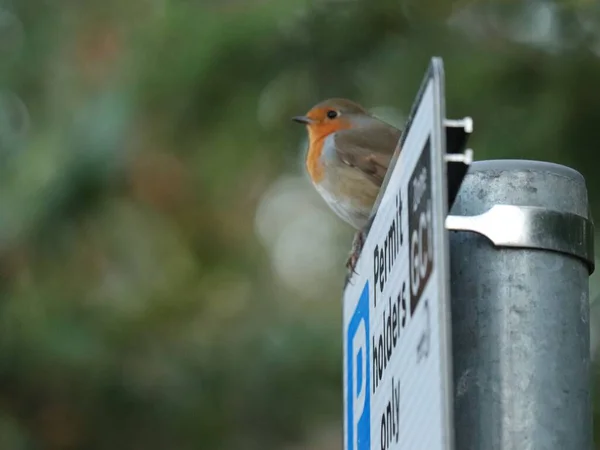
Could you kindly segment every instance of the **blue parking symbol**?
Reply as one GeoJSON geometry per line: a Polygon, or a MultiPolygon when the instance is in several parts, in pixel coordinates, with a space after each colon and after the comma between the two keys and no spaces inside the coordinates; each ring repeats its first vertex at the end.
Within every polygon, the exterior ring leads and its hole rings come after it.
{"type": "Polygon", "coordinates": [[[346,398],[347,410],[347,450],[370,450],[370,377],[369,364],[370,360],[369,335],[369,285],[367,281],[348,326],[346,338],[347,346],[346,362],[347,386],[346,398]]]}

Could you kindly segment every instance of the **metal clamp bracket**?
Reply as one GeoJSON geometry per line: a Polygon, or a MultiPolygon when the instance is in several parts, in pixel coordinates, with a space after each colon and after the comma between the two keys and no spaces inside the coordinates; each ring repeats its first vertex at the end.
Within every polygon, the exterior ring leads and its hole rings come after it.
{"type": "Polygon", "coordinates": [[[594,272],[595,267],[594,248],[594,226],[592,221],[582,216],[575,214],[550,210],[540,207],[505,205],[495,205],[483,214],[472,216],[464,216],[448,215],[445,224],[447,229],[453,231],[470,231],[481,235],[487,238],[497,247],[525,248],[549,250],[567,254],[580,258],[588,265],[590,274],[594,272]]]}

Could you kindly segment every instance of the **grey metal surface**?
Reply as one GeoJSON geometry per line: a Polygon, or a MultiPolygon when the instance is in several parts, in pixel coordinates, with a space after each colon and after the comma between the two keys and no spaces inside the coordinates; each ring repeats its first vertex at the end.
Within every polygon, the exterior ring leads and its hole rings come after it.
{"type": "Polygon", "coordinates": [[[506,205],[494,205],[487,211],[481,214],[470,216],[457,216],[449,215],[446,219],[446,229],[457,231],[472,231],[487,237],[498,247],[509,247],[543,249],[565,253],[582,259],[593,273],[595,265],[594,248],[594,227],[592,221],[583,216],[562,211],[556,211],[541,207],[506,205]]]}
{"type": "MultiPolygon", "coordinates": [[[[478,234],[462,231],[449,231],[450,253],[454,387],[454,409],[456,448],[462,450],[591,450],[592,444],[590,389],[590,358],[588,268],[582,260],[562,253],[544,250],[494,247],[488,239],[478,234]]],[[[588,202],[585,181],[580,174],[564,166],[534,161],[500,161],[473,162],[451,211],[452,215],[480,215],[496,204],[540,207],[588,217],[588,202]]]]}

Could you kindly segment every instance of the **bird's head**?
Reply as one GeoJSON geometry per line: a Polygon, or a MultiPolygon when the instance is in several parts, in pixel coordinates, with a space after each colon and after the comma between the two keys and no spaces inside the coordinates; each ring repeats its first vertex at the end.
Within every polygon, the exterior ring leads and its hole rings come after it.
{"type": "Polygon", "coordinates": [[[360,123],[360,120],[369,117],[368,113],[363,107],[356,103],[346,99],[338,98],[333,98],[321,102],[314,106],[303,116],[296,116],[291,119],[297,122],[306,125],[311,140],[315,138],[323,137],[340,130],[352,128],[360,123]]]}

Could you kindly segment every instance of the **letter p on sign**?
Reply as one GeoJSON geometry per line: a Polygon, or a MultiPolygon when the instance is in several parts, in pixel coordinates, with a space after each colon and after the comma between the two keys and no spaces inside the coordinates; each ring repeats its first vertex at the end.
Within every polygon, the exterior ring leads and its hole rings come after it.
{"type": "Polygon", "coordinates": [[[370,361],[369,337],[369,287],[367,281],[347,329],[347,340],[348,344],[346,362],[347,390],[346,395],[348,404],[347,413],[347,441],[349,450],[370,450],[370,373],[368,365],[370,361]]]}

